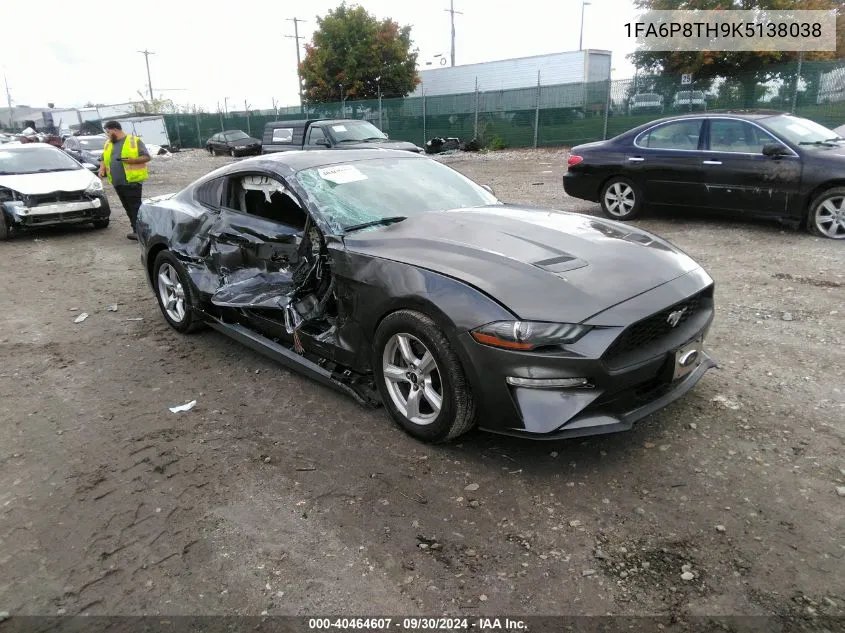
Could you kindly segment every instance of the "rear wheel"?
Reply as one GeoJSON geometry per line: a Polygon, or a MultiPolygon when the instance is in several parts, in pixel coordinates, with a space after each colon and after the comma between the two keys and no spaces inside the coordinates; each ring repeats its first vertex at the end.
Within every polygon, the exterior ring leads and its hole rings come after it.
{"type": "Polygon", "coordinates": [[[417,439],[428,442],[436,442],[450,440],[470,430],[475,425],[475,403],[460,362],[443,333],[429,317],[414,311],[402,310],[387,316],[378,327],[374,343],[374,366],[379,390],[388,413],[401,428],[417,439]]]}
{"type": "Polygon", "coordinates": [[[814,235],[834,239],[845,239],[845,187],[834,187],[824,192],[811,203],[807,219],[807,230],[814,235]]]}
{"type": "Polygon", "coordinates": [[[212,147],[209,145],[208,147],[207,145],[207,150],[210,156],[214,156],[215,154],[215,153],[212,147]]]}
{"type": "Polygon", "coordinates": [[[192,332],[202,327],[202,321],[197,317],[195,309],[198,305],[197,298],[184,267],[178,259],[171,253],[165,250],[159,253],[155,260],[153,267],[153,283],[160,308],[167,322],[177,331],[183,333],[192,332]]]}
{"type": "Polygon", "coordinates": [[[630,220],[635,218],[640,214],[642,206],[642,197],[632,181],[623,177],[612,177],[605,185],[601,194],[601,208],[606,216],[615,220],[630,220]]]}
{"type": "Polygon", "coordinates": [[[236,152],[234,148],[230,149],[230,156],[233,158],[237,157],[236,156],[236,152]]]}

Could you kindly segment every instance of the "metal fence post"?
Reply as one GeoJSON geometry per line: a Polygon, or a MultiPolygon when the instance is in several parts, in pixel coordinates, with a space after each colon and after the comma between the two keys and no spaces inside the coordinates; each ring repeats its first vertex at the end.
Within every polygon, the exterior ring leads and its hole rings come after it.
{"type": "Polygon", "coordinates": [[[803,51],[800,51],[799,53],[797,69],[795,79],[794,91],[793,92],[791,108],[791,114],[795,114],[799,84],[801,79],[801,75],[803,56],[803,51]]]}
{"type": "Polygon", "coordinates": [[[197,147],[202,147],[202,132],[200,132],[200,112],[194,112],[194,116],[196,120],[197,124],[197,147]]]}
{"type": "Polygon", "coordinates": [[[611,92],[612,82],[610,78],[608,78],[607,83],[607,91],[604,118],[603,139],[607,140],[607,133],[608,125],[609,113],[611,102],[611,92]]]}
{"type": "Polygon", "coordinates": [[[541,93],[540,74],[540,70],[538,70],[537,79],[537,86],[536,97],[535,112],[534,129],[533,146],[535,150],[538,146],[538,137],[539,121],[540,99],[541,93]]]}
{"type": "Polygon", "coordinates": [[[249,108],[248,110],[247,100],[245,99],[244,101],[246,118],[247,122],[247,132],[251,137],[250,121],[249,108]]]}
{"type": "Polygon", "coordinates": [[[478,124],[479,102],[478,80],[476,76],[475,83],[475,105],[474,128],[474,133],[473,135],[474,139],[478,139],[478,124]]]}
{"type": "Polygon", "coordinates": [[[177,136],[180,150],[182,146],[181,129],[181,125],[180,123],[178,109],[175,113],[177,136]]]}
{"type": "Polygon", "coordinates": [[[424,147],[427,139],[426,128],[426,101],[425,90],[423,86],[422,93],[422,113],[423,135],[423,145],[424,147]]]}

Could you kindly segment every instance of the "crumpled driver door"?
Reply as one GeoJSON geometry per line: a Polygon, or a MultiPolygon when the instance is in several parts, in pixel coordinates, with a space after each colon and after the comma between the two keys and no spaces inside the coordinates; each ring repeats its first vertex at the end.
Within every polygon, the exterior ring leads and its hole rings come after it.
{"type": "MultiPolygon", "coordinates": [[[[250,211],[250,197],[256,203],[256,194],[264,199],[269,208],[274,195],[287,195],[282,184],[268,176],[250,175],[238,179],[240,190],[233,195],[240,196],[237,209],[232,209],[233,201],[229,199],[222,209],[217,223],[210,232],[213,256],[218,258],[217,270],[220,278],[220,286],[210,299],[213,304],[222,307],[283,309],[290,301],[289,296],[295,289],[294,272],[299,261],[304,227],[300,228],[292,223],[285,223],[277,219],[242,211],[250,211]]],[[[299,208],[302,218],[308,219],[305,211],[299,208]]],[[[296,204],[293,197],[289,196],[290,203],[296,204]]]]}

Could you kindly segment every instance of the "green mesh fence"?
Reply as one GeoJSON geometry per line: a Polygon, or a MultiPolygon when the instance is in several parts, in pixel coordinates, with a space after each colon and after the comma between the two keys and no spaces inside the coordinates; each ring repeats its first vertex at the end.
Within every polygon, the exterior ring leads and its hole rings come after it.
{"type": "Polygon", "coordinates": [[[677,75],[642,76],[621,80],[534,87],[510,90],[393,99],[352,101],[280,108],[274,113],[191,114],[165,115],[171,141],[183,147],[202,147],[210,136],[225,129],[240,129],[261,139],[264,125],[270,121],[312,118],[351,118],[368,120],[394,139],[422,144],[432,137],[457,137],[463,140],[478,138],[482,145],[513,147],[569,146],[611,137],[659,117],[690,112],[729,109],[763,108],[792,113],[809,118],[829,127],[845,124],[845,60],[807,63],[769,67],[771,80],[762,84],[750,75],[692,81],[685,85],[677,75]]]}

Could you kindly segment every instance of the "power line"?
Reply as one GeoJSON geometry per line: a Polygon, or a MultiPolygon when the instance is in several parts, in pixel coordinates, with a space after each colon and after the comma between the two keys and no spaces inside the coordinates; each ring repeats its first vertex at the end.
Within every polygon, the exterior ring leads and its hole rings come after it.
{"type": "Polygon", "coordinates": [[[299,42],[300,38],[298,31],[298,24],[305,21],[295,17],[293,18],[285,20],[294,22],[295,35],[291,36],[287,35],[284,37],[289,38],[296,39],[297,72],[298,82],[298,90],[301,108],[303,104],[302,83],[302,79],[300,67],[301,63],[300,56],[300,46],[299,42]]]}
{"type": "Polygon", "coordinates": [[[142,51],[137,51],[145,56],[146,67],[148,78],[148,85],[150,98],[151,102],[154,101],[153,90],[151,82],[149,62],[149,55],[156,53],[151,52],[146,49],[142,51]]]}
{"type": "Polygon", "coordinates": [[[455,65],[455,26],[454,17],[456,13],[462,15],[464,14],[459,11],[455,11],[454,6],[454,0],[450,0],[450,9],[443,9],[451,14],[451,66],[454,67],[455,65]]]}

